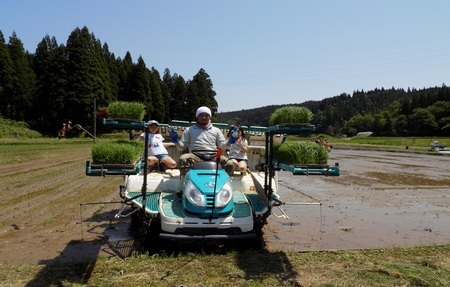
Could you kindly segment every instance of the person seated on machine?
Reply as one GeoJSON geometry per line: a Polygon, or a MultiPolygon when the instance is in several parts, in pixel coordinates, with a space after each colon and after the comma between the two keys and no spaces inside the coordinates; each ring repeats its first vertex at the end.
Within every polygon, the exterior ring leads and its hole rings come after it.
{"type": "MultiPolygon", "coordinates": [[[[171,157],[169,155],[165,145],[163,136],[159,132],[159,124],[156,120],[151,120],[147,123],[148,129],[148,134],[147,132],[148,140],[148,152],[147,163],[150,172],[157,171],[159,166],[159,170],[163,172],[168,168],[171,169],[175,168],[177,165],[176,161],[171,157]]],[[[145,141],[145,132],[139,136],[139,140],[145,141]]]]}
{"type": "Polygon", "coordinates": [[[230,144],[228,156],[228,162],[233,165],[233,170],[237,170],[243,175],[247,173],[248,163],[247,150],[248,152],[248,142],[245,137],[245,133],[242,127],[232,127],[228,133],[227,137],[230,139],[233,137],[235,140],[228,140],[235,142],[230,144]]]}
{"type": "MultiPolygon", "coordinates": [[[[195,162],[215,160],[217,151],[219,147],[225,151],[227,147],[234,142],[237,138],[230,138],[228,142],[219,128],[215,127],[211,124],[211,118],[212,114],[210,109],[204,105],[196,110],[196,124],[186,128],[183,132],[180,139],[178,138],[178,134],[173,128],[170,132],[171,140],[180,151],[188,150],[188,152],[181,155],[179,161],[180,175],[185,175],[187,169],[192,167],[195,162]]],[[[228,159],[225,155],[221,155],[220,160],[220,165],[226,170],[228,174],[232,174],[234,167],[233,163],[228,163],[228,159]]]]}

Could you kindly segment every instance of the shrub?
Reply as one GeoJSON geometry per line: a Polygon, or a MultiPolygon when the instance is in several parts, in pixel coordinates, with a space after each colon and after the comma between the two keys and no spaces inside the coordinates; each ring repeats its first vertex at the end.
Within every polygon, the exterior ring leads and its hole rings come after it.
{"type": "Polygon", "coordinates": [[[145,105],[141,103],[135,102],[131,102],[117,101],[109,104],[108,109],[108,116],[113,118],[130,119],[141,121],[143,120],[145,113],[145,105]]]}
{"type": "Polygon", "coordinates": [[[0,138],[38,138],[43,136],[38,132],[30,129],[29,130],[29,125],[27,123],[20,121],[16,121],[0,117],[0,138]]]}
{"type": "Polygon", "coordinates": [[[92,147],[92,157],[93,163],[98,164],[130,164],[134,163],[143,152],[144,144],[138,141],[120,141],[116,142],[104,142],[98,143],[92,147]]]}
{"type": "Polygon", "coordinates": [[[287,142],[280,145],[274,145],[274,158],[281,162],[292,164],[327,164],[328,158],[328,153],[326,149],[322,146],[315,143],[305,143],[287,142]]]}

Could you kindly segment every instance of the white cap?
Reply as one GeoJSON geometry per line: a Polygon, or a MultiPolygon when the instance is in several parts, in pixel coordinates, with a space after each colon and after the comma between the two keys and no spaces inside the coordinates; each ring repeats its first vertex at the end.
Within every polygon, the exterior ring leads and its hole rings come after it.
{"type": "Polygon", "coordinates": [[[204,106],[200,107],[199,107],[196,112],[196,118],[200,115],[198,114],[205,113],[209,114],[210,118],[212,116],[211,111],[208,107],[204,106]]]}
{"type": "Polygon", "coordinates": [[[159,126],[159,123],[155,120],[151,120],[149,121],[148,121],[147,125],[150,126],[151,124],[155,124],[159,126]]]}

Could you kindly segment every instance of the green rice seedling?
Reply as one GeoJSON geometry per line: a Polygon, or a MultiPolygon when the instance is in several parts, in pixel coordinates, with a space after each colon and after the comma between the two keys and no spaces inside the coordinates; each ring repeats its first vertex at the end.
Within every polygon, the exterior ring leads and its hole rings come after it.
{"type": "Polygon", "coordinates": [[[274,145],[274,158],[282,162],[294,164],[326,164],[328,160],[328,153],[324,147],[315,143],[305,143],[291,142],[287,142],[280,145],[274,145]]]}
{"type": "Polygon", "coordinates": [[[269,121],[271,124],[292,123],[292,124],[299,123],[310,123],[313,117],[313,113],[308,109],[304,107],[292,106],[286,106],[276,110],[270,117],[269,121]]]}
{"type": "Polygon", "coordinates": [[[92,147],[92,157],[93,163],[98,164],[131,164],[135,162],[138,157],[142,154],[143,148],[143,143],[135,141],[122,141],[118,142],[110,142],[98,143],[92,147]]]}
{"type": "Polygon", "coordinates": [[[135,102],[116,101],[109,104],[108,109],[108,116],[113,118],[130,119],[141,121],[143,120],[145,113],[145,105],[141,103],[135,102]]]}

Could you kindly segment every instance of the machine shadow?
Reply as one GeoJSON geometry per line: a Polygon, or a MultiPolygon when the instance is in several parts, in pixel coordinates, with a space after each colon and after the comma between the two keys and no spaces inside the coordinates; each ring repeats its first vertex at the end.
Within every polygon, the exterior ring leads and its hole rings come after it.
{"type": "Polygon", "coordinates": [[[285,253],[280,251],[274,252],[267,251],[263,239],[257,240],[241,240],[220,242],[202,241],[183,241],[179,242],[171,241],[148,242],[144,245],[138,237],[134,237],[130,218],[123,218],[115,219],[114,216],[118,210],[111,210],[95,214],[89,218],[83,219],[82,223],[85,227],[79,239],[70,241],[60,255],[50,260],[44,260],[38,263],[46,266],[25,286],[65,286],[72,284],[88,284],[98,258],[110,258],[114,257],[125,258],[142,254],[157,254],[162,257],[169,257],[183,255],[203,256],[210,255],[233,255],[236,264],[245,274],[245,279],[252,280],[261,280],[269,277],[277,280],[279,286],[285,285],[285,283],[296,279],[298,275],[285,253]],[[149,251],[146,245],[156,243],[159,248],[149,251]]]}
{"type": "Polygon", "coordinates": [[[279,251],[274,252],[265,251],[261,252],[239,252],[236,256],[236,263],[240,269],[244,271],[246,280],[254,280],[258,281],[267,278],[275,279],[278,283],[277,286],[296,286],[296,279],[299,275],[294,268],[285,252],[279,251]],[[293,284],[286,284],[289,282],[293,284]]]}
{"type": "MultiPolygon", "coordinates": [[[[266,249],[264,241],[240,240],[221,242],[203,241],[187,241],[181,242],[169,241],[160,245],[160,249],[156,253],[163,257],[176,257],[182,255],[186,255],[194,257],[209,255],[233,255],[235,263],[240,270],[244,271],[246,280],[263,280],[268,277],[278,282],[277,286],[286,286],[287,282],[291,286],[297,286],[297,280],[299,275],[293,266],[285,252],[281,251],[270,252],[266,249]]],[[[155,254],[154,248],[150,254],[155,254]]]]}
{"type": "Polygon", "coordinates": [[[25,286],[68,286],[68,284],[87,284],[91,276],[94,267],[99,257],[106,258],[118,257],[125,258],[133,255],[136,251],[135,240],[131,237],[129,229],[130,225],[128,219],[125,218],[113,219],[118,210],[109,210],[101,213],[97,213],[88,218],[82,219],[80,223],[81,227],[80,239],[74,239],[69,242],[61,253],[56,257],[52,259],[39,261],[39,264],[46,266],[25,286]]]}

